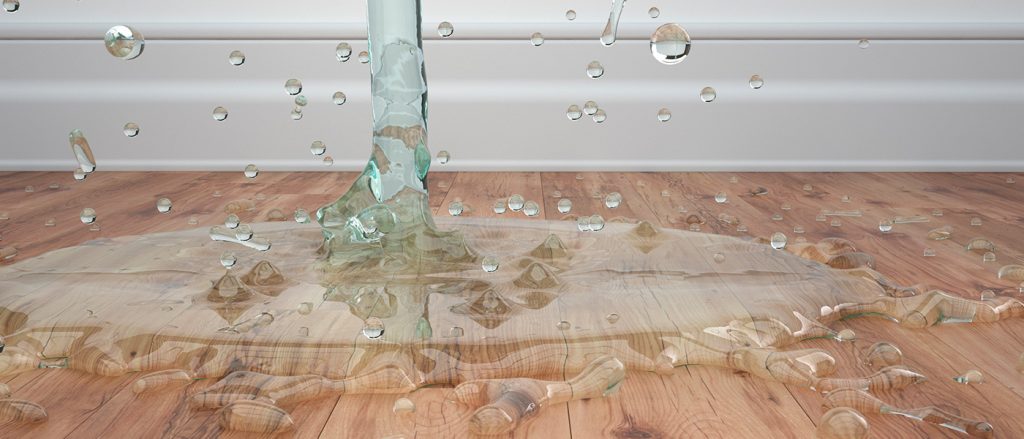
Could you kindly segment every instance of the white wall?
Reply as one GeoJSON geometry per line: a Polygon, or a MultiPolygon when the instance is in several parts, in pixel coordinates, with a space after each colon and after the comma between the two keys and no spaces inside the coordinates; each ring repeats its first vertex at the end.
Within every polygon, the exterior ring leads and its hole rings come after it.
{"type": "MultiPolygon", "coordinates": [[[[455,40],[438,40],[430,24],[425,42],[430,90],[430,148],[452,152],[451,164],[433,169],[824,170],[1023,170],[1024,94],[1024,1],[993,0],[980,7],[959,1],[847,2],[814,9],[805,1],[627,2],[622,41],[607,49],[597,42],[609,1],[543,1],[425,0],[424,22],[452,21],[456,28],[455,40]],[[671,21],[683,23],[695,38],[691,56],[677,66],[664,66],[652,60],[645,39],[658,24],[671,21]],[[595,99],[610,115],[604,124],[566,119],[566,106],[595,99]],[[597,58],[606,66],[606,76],[595,81],[584,76],[585,64],[597,58]],[[704,85],[716,87],[719,98],[711,104],[700,102],[697,94],[704,85]],[[526,39],[537,29],[550,38],[542,47],[532,47],[526,39]],[[746,80],[754,73],[765,77],[765,88],[751,91],[746,80]],[[673,120],[659,124],[654,115],[662,106],[672,109],[673,120]],[[645,15],[652,4],[663,10],[657,21],[645,15]],[[579,13],[575,23],[563,19],[569,6],[579,13]],[[860,50],[855,41],[871,37],[871,47],[860,50]]],[[[326,169],[307,151],[311,140],[324,140],[339,169],[359,169],[366,161],[369,139],[368,68],[354,60],[342,64],[334,59],[334,46],[343,38],[364,50],[363,2],[255,2],[238,0],[166,2],[23,0],[21,12],[0,16],[0,169],[71,169],[74,163],[66,139],[69,130],[80,127],[90,139],[101,169],[240,169],[251,162],[265,169],[326,169]],[[113,24],[135,25],[150,38],[143,56],[127,63],[107,55],[99,38],[113,24]],[[290,120],[291,98],[282,90],[285,79],[300,78],[310,102],[301,121],[290,120]],[[227,54],[235,49],[245,51],[248,60],[241,68],[228,65],[227,54]],[[129,120],[141,124],[142,134],[129,140],[120,131],[129,120]],[[230,110],[228,121],[216,123],[209,114],[218,104],[230,110]],[[330,95],[339,90],[348,94],[349,102],[339,108],[330,103],[330,95]]]]}

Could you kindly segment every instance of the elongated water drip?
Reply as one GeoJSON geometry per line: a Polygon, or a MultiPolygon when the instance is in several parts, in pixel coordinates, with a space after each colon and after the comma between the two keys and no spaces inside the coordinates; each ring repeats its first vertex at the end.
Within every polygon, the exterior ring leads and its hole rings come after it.
{"type": "Polygon", "coordinates": [[[601,37],[602,45],[609,46],[615,43],[616,39],[619,20],[625,4],[626,0],[613,0],[610,15],[601,37]]]}

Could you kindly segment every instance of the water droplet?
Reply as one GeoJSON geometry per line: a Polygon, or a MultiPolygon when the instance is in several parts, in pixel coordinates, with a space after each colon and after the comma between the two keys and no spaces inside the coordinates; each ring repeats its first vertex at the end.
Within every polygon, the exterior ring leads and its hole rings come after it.
{"type": "Polygon", "coordinates": [[[232,252],[228,251],[223,253],[220,257],[220,262],[224,268],[230,269],[234,267],[237,261],[237,256],[232,252]]]}
{"type": "Polygon", "coordinates": [[[228,111],[225,107],[218,106],[213,110],[212,115],[213,119],[217,121],[223,121],[227,119],[228,115],[228,111]]]}
{"type": "Polygon", "coordinates": [[[545,41],[544,37],[543,36],[540,32],[537,32],[533,33],[530,39],[531,44],[535,46],[541,46],[545,41]]]}
{"type": "Polygon", "coordinates": [[[856,339],[856,332],[851,329],[844,329],[840,330],[836,336],[837,340],[842,341],[851,341],[856,339]]]}
{"type": "Polygon", "coordinates": [[[587,232],[591,231],[590,224],[590,216],[580,216],[577,220],[577,226],[579,231],[583,232],[587,232]]]}
{"type": "Polygon", "coordinates": [[[538,215],[540,210],[538,203],[531,201],[526,201],[523,208],[523,212],[526,216],[530,217],[534,217],[538,215]]]}
{"type": "Polygon", "coordinates": [[[193,215],[188,218],[187,223],[190,225],[196,225],[199,223],[199,219],[197,216],[193,215]]]}
{"type": "Polygon", "coordinates": [[[556,324],[556,326],[558,329],[563,331],[567,330],[571,328],[571,324],[567,321],[561,321],[556,324]]]}
{"type": "Polygon", "coordinates": [[[347,96],[342,92],[340,91],[333,93],[332,100],[335,105],[343,105],[347,100],[347,96]]]}
{"type": "Polygon", "coordinates": [[[96,213],[94,209],[90,208],[84,208],[80,214],[80,219],[83,224],[89,224],[93,223],[96,219],[96,213]]]}
{"type": "Polygon", "coordinates": [[[73,176],[74,180],[79,181],[85,180],[88,174],[84,172],[81,168],[76,168],[73,172],[73,176]]]}
{"type": "Polygon", "coordinates": [[[308,105],[308,99],[306,96],[302,95],[298,95],[297,97],[296,95],[294,102],[297,107],[303,107],[307,105],[308,105]]]}
{"type": "Polygon", "coordinates": [[[595,123],[603,123],[607,118],[606,112],[602,109],[598,109],[594,115],[592,117],[595,123]]]}
{"type": "Polygon", "coordinates": [[[312,312],[314,308],[314,304],[310,302],[301,302],[297,310],[300,315],[308,315],[312,312]]]}
{"type": "Polygon", "coordinates": [[[622,195],[617,192],[611,192],[605,196],[604,203],[607,208],[612,209],[619,207],[622,201],[622,195]]]}
{"type": "Polygon", "coordinates": [[[866,39],[860,39],[858,43],[858,47],[862,49],[867,49],[870,45],[870,41],[866,39]]]}
{"type": "Polygon", "coordinates": [[[717,95],[715,89],[711,87],[704,87],[701,91],[699,96],[703,102],[708,103],[712,102],[716,99],[717,95]]]}
{"type": "Polygon", "coordinates": [[[452,201],[448,206],[448,211],[451,216],[461,216],[464,210],[463,202],[457,201],[452,201]]]}
{"type": "Polygon", "coordinates": [[[340,42],[336,47],[336,57],[339,62],[347,62],[350,58],[352,53],[352,49],[350,44],[346,42],[340,42]]]}
{"type": "Polygon", "coordinates": [[[90,146],[82,131],[75,129],[69,135],[69,142],[74,155],[82,171],[87,174],[93,172],[96,167],[96,161],[90,146]]]}
{"type": "Polygon", "coordinates": [[[661,122],[666,122],[670,120],[672,116],[672,114],[670,110],[666,108],[663,108],[658,111],[657,115],[657,119],[661,122]]]}
{"type": "Polygon", "coordinates": [[[936,254],[935,250],[931,248],[926,247],[923,251],[923,253],[922,253],[924,257],[934,257],[936,254]]]}
{"type": "Polygon", "coordinates": [[[296,79],[288,79],[285,83],[284,88],[288,95],[298,95],[302,90],[302,84],[300,80],[296,79]]]}
{"type": "Polygon", "coordinates": [[[648,12],[650,18],[658,18],[660,15],[660,9],[656,7],[651,7],[648,12]]]}
{"type": "Polygon", "coordinates": [[[996,260],[996,254],[992,252],[986,252],[983,256],[982,260],[984,261],[982,262],[995,262],[996,260]]]}
{"type": "Polygon", "coordinates": [[[482,261],[482,269],[486,272],[490,273],[491,272],[495,272],[499,267],[499,261],[497,257],[493,256],[485,256],[482,261]]]}
{"type": "Polygon", "coordinates": [[[234,229],[238,227],[240,223],[239,217],[235,214],[229,214],[226,218],[224,223],[226,227],[230,229],[234,229]]]}
{"type": "Polygon", "coordinates": [[[608,323],[613,324],[617,323],[619,321],[620,317],[618,314],[614,313],[609,313],[605,318],[605,319],[608,323]]]}
{"type": "Polygon", "coordinates": [[[612,8],[608,20],[600,38],[601,43],[605,46],[611,46],[616,40],[618,26],[622,11],[626,0],[612,0],[612,8]]]}
{"type": "Polygon", "coordinates": [[[304,208],[299,208],[294,211],[293,217],[296,222],[301,224],[305,224],[310,222],[310,218],[308,213],[304,208]]]}
{"type": "Polygon", "coordinates": [[[236,50],[229,53],[229,63],[234,66],[238,66],[242,65],[245,61],[245,56],[243,52],[236,50]]]}
{"type": "Polygon", "coordinates": [[[577,120],[581,118],[583,114],[583,112],[578,105],[573,104],[569,106],[566,112],[566,116],[571,120],[577,120]]]}
{"type": "Polygon", "coordinates": [[[980,294],[980,300],[985,301],[991,300],[995,298],[996,296],[995,292],[993,290],[987,289],[983,290],[980,294]]]}
{"type": "Polygon", "coordinates": [[[44,222],[44,226],[47,227],[52,227],[56,226],[56,219],[54,218],[49,218],[44,222]]]}
{"type": "Polygon", "coordinates": [[[602,77],[605,71],[603,67],[600,62],[595,60],[589,63],[586,70],[587,75],[591,78],[596,79],[602,77]]]}
{"type": "Polygon", "coordinates": [[[17,0],[3,0],[3,9],[7,12],[12,13],[17,12],[20,8],[20,2],[17,0]]]}
{"type": "Polygon", "coordinates": [[[893,227],[893,221],[889,219],[884,219],[879,222],[879,230],[883,233],[888,233],[892,231],[893,227]]]}
{"type": "Polygon", "coordinates": [[[310,151],[314,156],[318,156],[323,155],[326,151],[326,144],[322,141],[319,140],[312,142],[310,147],[310,151]]]}
{"type": "Polygon", "coordinates": [[[448,163],[450,160],[450,154],[447,150],[442,150],[437,153],[436,159],[437,158],[438,163],[443,165],[448,163]]]}
{"type": "Polygon", "coordinates": [[[961,375],[954,378],[953,380],[958,383],[965,384],[980,384],[984,382],[984,378],[983,374],[979,371],[971,369],[967,371],[961,375]]]}
{"type": "Polygon", "coordinates": [[[837,217],[830,222],[830,226],[835,227],[841,227],[842,223],[841,222],[837,217]]]}
{"type": "Polygon", "coordinates": [[[778,250],[782,249],[786,246],[787,242],[787,236],[780,232],[777,232],[772,235],[770,239],[770,243],[773,248],[778,250]]]}
{"type": "Polygon", "coordinates": [[[572,204],[571,200],[563,198],[558,201],[557,205],[557,209],[560,213],[565,214],[569,213],[572,208],[572,204]]]}
{"type": "Polygon", "coordinates": [[[729,179],[729,183],[738,183],[739,180],[738,177],[734,176],[730,176],[729,179]]]}
{"type": "Polygon", "coordinates": [[[719,204],[726,203],[728,200],[727,194],[723,191],[724,192],[719,192],[714,196],[714,200],[719,204]]]}
{"type": "Polygon", "coordinates": [[[777,213],[775,214],[773,214],[771,218],[772,221],[781,221],[784,219],[782,215],[777,213]]]}
{"type": "Polygon", "coordinates": [[[691,45],[691,39],[687,32],[680,25],[673,23],[661,24],[650,37],[650,47],[653,57],[662,64],[671,65],[677,64],[683,60],[689,53],[691,45]]]}
{"type": "Polygon", "coordinates": [[[4,261],[10,260],[17,256],[18,252],[17,248],[11,247],[0,247],[0,260],[6,260],[4,261]]]}
{"type": "Polygon", "coordinates": [[[805,233],[805,229],[802,226],[798,225],[796,226],[794,226],[793,232],[796,234],[801,234],[805,233]]]}
{"type": "Polygon", "coordinates": [[[575,180],[580,181],[584,180],[584,178],[585,178],[583,174],[578,174],[575,176],[575,180]]]}
{"type": "Polygon", "coordinates": [[[758,90],[756,89],[761,89],[764,85],[764,80],[758,75],[752,75],[749,81],[749,86],[753,89],[758,90]]]}
{"type": "Polygon", "coordinates": [[[587,101],[584,106],[583,110],[585,114],[592,116],[596,114],[599,108],[596,102],[592,101],[587,101]]]}
{"type": "Polygon", "coordinates": [[[156,201],[156,206],[159,213],[165,214],[171,211],[173,205],[171,200],[167,198],[161,198],[156,201]]]}
{"type": "Polygon", "coordinates": [[[567,20],[571,21],[575,20],[577,16],[576,11],[575,11],[571,9],[567,10],[565,16],[567,20]]]}
{"type": "Polygon", "coordinates": [[[837,407],[829,410],[822,417],[818,425],[815,436],[819,439],[864,439],[868,437],[869,425],[867,421],[861,413],[851,408],[845,407],[837,407]]]}
{"type": "Polygon", "coordinates": [[[802,189],[806,192],[812,192],[813,190],[813,186],[810,184],[804,184],[802,189]]]}
{"type": "Polygon", "coordinates": [[[400,398],[395,401],[393,408],[393,413],[411,413],[415,411],[415,404],[410,400],[406,398],[400,398]]]}
{"type": "Polygon", "coordinates": [[[360,63],[365,64],[369,63],[370,59],[369,53],[366,51],[361,51],[358,55],[358,59],[360,63]]]}
{"type": "Polygon", "coordinates": [[[938,217],[942,217],[943,215],[943,211],[940,209],[934,209],[932,212],[932,216],[938,217]]]}
{"type": "Polygon", "coordinates": [[[293,120],[301,120],[303,116],[303,113],[301,107],[296,107],[291,111],[290,116],[293,120]]]}
{"type": "Polygon", "coordinates": [[[748,226],[744,225],[745,224],[741,224],[737,226],[736,231],[742,233],[746,233],[748,230],[748,226]]]}
{"type": "Polygon", "coordinates": [[[323,157],[322,162],[325,166],[331,166],[335,163],[333,157],[328,155],[323,157]]]}
{"type": "Polygon", "coordinates": [[[865,358],[865,363],[875,370],[879,370],[885,367],[899,365],[903,364],[903,354],[899,348],[887,342],[877,342],[868,348],[865,358]]]}
{"type": "Polygon", "coordinates": [[[370,317],[364,322],[364,326],[362,330],[362,334],[366,337],[370,339],[376,339],[381,337],[384,333],[385,328],[383,322],[378,318],[374,317],[370,317]]]}
{"type": "Polygon", "coordinates": [[[513,195],[509,197],[507,201],[508,203],[508,208],[514,212],[518,212],[523,209],[525,203],[525,199],[521,195],[517,194],[513,194],[513,195]]]}
{"type": "Polygon", "coordinates": [[[104,41],[107,51],[115,57],[126,60],[130,60],[139,56],[143,51],[145,44],[145,40],[142,34],[136,30],[128,26],[118,25],[111,28],[107,31],[104,37],[104,41]]]}
{"type": "Polygon", "coordinates": [[[1005,182],[1007,184],[1015,184],[1016,182],[1016,181],[1015,177],[1011,176],[1007,176],[1009,177],[1006,177],[1005,182]]]}
{"type": "Polygon", "coordinates": [[[505,200],[499,200],[496,200],[493,206],[493,210],[495,214],[502,214],[506,212],[506,204],[505,200]]]}
{"type": "Polygon", "coordinates": [[[454,27],[450,22],[444,21],[439,24],[437,29],[438,33],[441,37],[446,38],[452,36],[454,32],[454,27]]]}
{"type": "Polygon", "coordinates": [[[240,241],[249,241],[253,236],[253,232],[250,226],[246,224],[242,224],[234,229],[235,233],[235,238],[240,241]]]}
{"type": "Polygon", "coordinates": [[[590,230],[595,232],[603,230],[605,226],[605,221],[603,217],[599,215],[592,215],[589,219],[589,226],[590,230]]]}
{"type": "Polygon", "coordinates": [[[257,166],[253,164],[248,164],[244,169],[243,173],[245,177],[252,179],[257,177],[259,173],[259,170],[257,166]]]}
{"type": "Polygon", "coordinates": [[[125,136],[130,138],[135,137],[139,134],[140,128],[138,124],[131,122],[125,124],[123,128],[123,132],[125,136]]]}
{"type": "Polygon", "coordinates": [[[981,226],[982,224],[982,219],[979,217],[973,217],[972,219],[971,217],[970,224],[972,226],[981,226]]]}

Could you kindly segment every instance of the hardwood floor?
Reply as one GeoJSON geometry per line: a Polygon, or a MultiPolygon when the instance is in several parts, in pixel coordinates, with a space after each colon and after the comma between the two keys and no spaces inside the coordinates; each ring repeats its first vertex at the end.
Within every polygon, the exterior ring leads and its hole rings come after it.
{"type": "MultiPolygon", "coordinates": [[[[464,217],[493,217],[493,201],[517,193],[540,204],[540,219],[559,220],[558,194],[573,201],[573,213],[600,213],[607,219],[645,220],[665,227],[688,228],[687,218],[695,214],[702,232],[754,237],[782,231],[792,239],[846,238],[877,259],[877,269],[901,285],[922,284],[976,299],[983,290],[1020,297],[1020,286],[998,279],[995,272],[1004,264],[1024,264],[1024,175],[931,173],[461,173],[434,172],[430,178],[431,205],[437,215],[447,215],[446,205],[458,197],[466,206],[464,217]],[[968,239],[984,236],[995,244],[996,262],[983,262],[981,256],[964,250],[968,239]],[[923,215],[929,222],[897,224],[890,234],[879,233],[880,219],[923,215]],[[862,211],[862,215],[819,222],[814,218],[821,210],[862,211]],[[949,241],[928,241],[928,230],[948,225],[955,230],[949,241]],[[613,211],[604,207],[601,193],[621,192],[623,204],[613,211]],[[737,218],[748,230],[718,219],[722,214],[737,218]],[[728,203],[718,204],[713,196],[720,191],[728,194],[728,203]],[[750,194],[758,187],[768,189],[765,195],[750,194]],[[923,257],[925,248],[934,249],[935,257],[923,257]],[[1022,181],[1008,184],[1008,176],[1022,181]]],[[[238,173],[136,173],[96,172],[83,182],[75,182],[70,173],[20,172],[0,174],[0,219],[0,246],[19,249],[13,262],[93,239],[209,226],[223,223],[225,205],[236,200],[252,200],[257,208],[239,215],[244,222],[262,222],[277,208],[289,218],[298,206],[311,212],[346,191],[356,173],[263,173],[251,181],[238,173]],[[84,207],[96,209],[100,231],[92,231],[78,219],[84,207]],[[154,204],[163,196],[175,203],[171,213],[159,214],[154,204]]],[[[616,396],[548,407],[516,431],[515,437],[641,438],[724,437],[812,437],[822,414],[822,396],[808,389],[771,382],[713,367],[686,367],[667,375],[631,373],[616,396]]],[[[1024,374],[1017,371],[1024,352],[1024,318],[979,325],[953,325],[914,331],[864,318],[840,322],[839,327],[855,329],[859,339],[852,347],[827,340],[804,341],[799,347],[828,349],[839,359],[839,376],[870,374],[858,352],[878,340],[894,341],[903,351],[907,365],[929,377],[928,383],[879,396],[900,407],[934,406],[994,424],[997,438],[1024,437],[1024,374]],[[971,368],[985,373],[983,384],[961,385],[951,379],[971,368]]],[[[185,399],[211,383],[199,380],[184,391],[136,397],[129,388],[137,373],[115,378],[92,376],[69,370],[38,370],[4,378],[17,398],[38,402],[50,412],[49,422],[32,427],[0,426],[0,437],[235,437],[219,431],[212,412],[190,410],[185,399]]],[[[394,395],[355,395],[303,403],[290,410],[297,426],[294,437],[379,438],[387,434],[387,423],[398,422],[392,412],[394,395]]],[[[959,437],[954,432],[891,416],[867,415],[874,437],[959,437]]],[[[418,406],[428,410],[442,402],[448,389],[427,388],[416,391],[418,406]]]]}

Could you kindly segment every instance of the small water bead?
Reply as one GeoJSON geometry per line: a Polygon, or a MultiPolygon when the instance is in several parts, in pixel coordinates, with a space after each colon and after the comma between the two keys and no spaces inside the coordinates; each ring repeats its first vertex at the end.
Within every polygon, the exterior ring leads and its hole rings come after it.
{"type": "Polygon", "coordinates": [[[302,92],[302,84],[300,80],[292,78],[294,79],[288,79],[285,83],[284,88],[287,94],[292,96],[297,95],[302,92]]]}
{"type": "Polygon", "coordinates": [[[212,115],[213,119],[217,121],[225,121],[228,117],[228,111],[225,107],[218,106],[213,110],[212,115]]]}
{"type": "Polygon", "coordinates": [[[784,211],[788,211],[792,210],[792,206],[791,205],[787,203],[783,203],[780,207],[780,209],[784,211]]]}
{"type": "Polygon", "coordinates": [[[867,49],[870,45],[870,41],[866,39],[860,39],[858,43],[858,47],[862,49],[867,49]]]}
{"type": "Polygon", "coordinates": [[[579,231],[583,232],[587,232],[591,231],[590,224],[590,217],[586,216],[580,216],[577,220],[577,227],[579,231]]]}
{"type": "Polygon", "coordinates": [[[83,224],[90,224],[96,221],[96,211],[91,208],[84,208],[80,214],[80,219],[83,224]]]}
{"type": "Polygon", "coordinates": [[[851,201],[851,197],[848,195],[843,195],[840,201],[843,203],[850,203],[851,201]]]}
{"type": "Polygon", "coordinates": [[[794,226],[793,233],[797,234],[801,234],[805,233],[805,230],[803,226],[797,225],[798,226],[794,226]]]}
{"type": "Polygon", "coordinates": [[[415,405],[412,401],[407,398],[400,398],[395,401],[393,408],[393,413],[411,413],[415,411],[415,405]]]}
{"type": "Polygon", "coordinates": [[[657,116],[658,121],[663,122],[667,122],[672,118],[672,114],[670,110],[666,108],[663,108],[658,111],[657,116]]]}
{"type": "Polygon", "coordinates": [[[980,300],[984,301],[988,301],[993,299],[997,296],[996,295],[994,291],[989,289],[985,289],[987,290],[983,290],[980,294],[980,300]]]}
{"type": "Polygon", "coordinates": [[[440,150],[437,154],[436,158],[438,163],[443,165],[448,163],[450,161],[450,157],[451,157],[449,152],[445,150],[440,150]]]}
{"type": "Polygon", "coordinates": [[[235,238],[240,241],[249,241],[253,236],[253,232],[250,226],[246,224],[242,224],[234,229],[235,233],[235,238]]]}
{"type": "Polygon", "coordinates": [[[590,230],[595,232],[603,230],[605,226],[605,221],[603,217],[599,215],[592,215],[589,219],[589,226],[590,230]]]}
{"type": "Polygon", "coordinates": [[[378,339],[383,335],[385,330],[383,322],[379,318],[375,317],[371,317],[365,320],[363,329],[362,330],[362,334],[369,339],[378,339]]]}
{"type": "Polygon", "coordinates": [[[291,111],[290,116],[292,120],[301,120],[303,116],[303,113],[301,107],[296,107],[291,111]]]}
{"type": "Polygon", "coordinates": [[[171,211],[173,206],[172,201],[167,198],[161,198],[156,201],[156,206],[159,213],[165,214],[171,211]]]}
{"type": "Polygon", "coordinates": [[[954,381],[961,384],[980,384],[984,382],[984,378],[983,374],[979,371],[971,369],[967,371],[961,375],[953,378],[954,381]]]}
{"type": "Polygon", "coordinates": [[[14,247],[0,247],[0,260],[8,261],[12,259],[18,255],[18,250],[14,247]]]}
{"type": "Polygon", "coordinates": [[[984,262],[995,262],[997,258],[995,253],[991,252],[987,252],[983,255],[982,260],[984,262]]]}
{"type": "Polygon", "coordinates": [[[523,209],[525,203],[525,199],[521,195],[517,194],[513,194],[513,195],[509,197],[507,201],[508,203],[508,208],[514,212],[518,212],[523,209]]]}
{"type": "Polygon", "coordinates": [[[578,120],[582,117],[583,113],[582,109],[577,105],[574,104],[569,106],[566,112],[566,115],[569,120],[578,120]]]}
{"type": "Polygon", "coordinates": [[[571,9],[568,9],[565,14],[565,18],[570,21],[572,21],[576,19],[577,15],[576,11],[571,9]]]}
{"type": "Polygon", "coordinates": [[[982,224],[982,219],[979,217],[972,217],[970,221],[970,225],[973,226],[981,226],[982,224]]]}
{"type": "Polygon", "coordinates": [[[715,202],[721,204],[726,203],[728,200],[727,194],[724,192],[718,192],[714,197],[715,202]]]}
{"type": "Polygon", "coordinates": [[[228,229],[233,229],[237,228],[240,224],[240,218],[235,214],[229,214],[226,218],[224,224],[228,229]]]}
{"type": "Polygon", "coordinates": [[[598,109],[594,115],[592,117],[593,121],[597,123],[603,123],[607,118],[606,112],[602,109],[598,109]]]}
{"type": "Polygon", "coordinates": [[[556,324],[556,326],[558,329],[563,331],[571,329],[571,323],[567,321],[561,321],[556,324]]]}
{"type": "Polygon", "coordinates": [[[140,128],[138,124],[131,122],[125,124],[123,128],[123,132],[125,136],[130,138],[135,137],[139,134],[140,128]]]}
{"type": "Polygon", "coordinates": [[[583,110],[585,114],[593,116],[597,112],[599,108],[596,102],[592,101],[587,101],[584,105],[583,110]]]}
{"type": "Polygon", "coordinates": [[[840,341],[851,341],[856,339],[856,332],[851,329],[843,329],[836,334],[836,339],[840,341]]]}
{"type": "Polygon", "coordinates": [[[326,151],[326,144],[322,141],[319,140],[312,142],[310,147],[310,151],[314,156],[318,156],[323,155],[326,151]]]}
{"type": "Polygon", "coordinates": [[[660,9],[656,7],[651,7],[648,12],[648,14],[652,19],[654,18],[658,18],[660,15],[660,9]]]}
{"type": "Polygon", "coordinates": [[[749,87],[755,90],[760,89],[764,86],[764,80],[758,75],[753,75],[749,80],[749,87]]]}
{"type": "Polygon", "coordinates": [[[879,222],[879,230],[883,233],[888,233],[892,231],[893,227],[893,223],[892,221],[888,219],[884,219],[879,222]]]}
{"type": "Polygon", "coordinates": [[[230,52],[228,59],[230,64],[234,66],[238,66],[242,65],[245,61],[245,57],[244,53],[238,50],[233,50],[235,51],[230,52]]]}
{"type": "Polygon", "coordinates": [[[589,63],[586,70],[587,75],[592,79],[596,79],[602,77],[605,72],[604,68],[599,61],[596,60],[589,63]]]}
{"type": "Polygon", "coordinates": [[[343,92],[339,91],[334,93],[332,97],[332,101],[334,104],[339,106],[344,104],[347,100],[347,96],[343,92]]]}
{"type": "Polygon", "coordinates": [[[336,47],[336,57],[339,62],[346,62],[350,59],[352,52],[352,48],[350,44],[346,42],[340,42],[336,47]]]}
{"type": "Polygon", "coordinates": [[[233,268],[237,262],[237,256],[232,252],[228,251],[223,253],[220,257],[220,262],[224,268],[229,269],[233,268]]]}
{"type": "Polygon", "coordinates": [[[29,185],[24,188],[24,192],[29,193],[34,193],[35,191],[35,187],[31,185],[29,185]]]}
{"type": "Polygon", "coordinates": [[[308,315],[312,312],[314,308],[314,304],[311,302],[301,302],[296,311],[301,315],[308,315]]]}
{"type": "Polygon", "coordinates": [[[44,222],[44,226],[47,227],[52,227],[56,226],[56,222],[57,223],[55,218],[49,218],[44,222]]]}
{"type": "Polygon", "coordinates": [[[777,213],[775,214],[773,214],[773,216],[771,218],[772,221],[781,221],[784,219],[782,215],[777,213]]]}
{"type": "Polygon", "coordinates": [[[934,257],[936,254],[935,250],[931,248],[926,247],[923,251],[922,253],[924,257],[934,257]]]}
{"type": "Polygon", "coordinates": [[[365,64],[369,63],[370,59],[369,53],[366,51],[361,51],[358,55],[358,59],[360,63],[365,64]]]}
{"type": "Polygon", "coordinates": [[[254,164],[248,164],[244,169],[243,173],[246,178],[252,179],[257,177],[259,173],[258,167],[254,164]]]}
{"type": "Polygon", "coordinates": [[[716,263],[720,263],[725,262],[726,258],[725,254],[718,252],[720,253],[716,253],[713,255],[713,259],[716,263]]]}
{"type": "Polygon", "coordinates": [[[737,226],[736,231],[741,233],[745,233],[749,231],[748,226],[745,225],[745,224],[741,224],[737,226]]]}
{"type": "Polygon", "coordinates": [[[302,95],[298,95],[297,97],[296,95],[294,102],[297,107],[303,107],[307,105],[308,105],[308,99],[306,96],[302,95]]]}
{"type": "Polygon", "coordinates": [[[20,4],[19,0],[3,0],[3,9],[7,12],[12,13],[17,12],[20,8],[20,4]]]}
{"type": "Polygon", "coordinates": [[[573,204],[572,201],[566,198],[563,198],[557,202],[557,209],[560,213],[565,214],[569,213],[572,209],[573,204]]]}
{"type": "Polygon", "coordinates": [[[481,266],[484,271],[489,273],[497,271],[499,267],[500,262],[497,257],[490,255],[483,258],[481,266]]]}
{"type": "Polygon", "coordinates": [[[584,178],[585,178],[583,174],[578,174],[575,176],[575,180],[580,181],[584,180],[584,178]]]}
{"type": "Polygon", "coordinates": [[[495,214],[502,214],[506,212],[506,204],[505,200],[499,200],[496,200],[493,206],[493,210],[495,214]]]}
{"type": "Polygon", "coordinates": [[[824,414],[821,419],[816,430],[816,438],[821,439],[864,439],[868,437],[869,429],[869,424],[862,414],[853,408],[845,407],[837,407],[831,409],[824,414]]]}
{"type": "Polygon", "coordinates": [[[841,227],[842,223],[837,217],[830,222],[830,226],[835,227],[841,227]]]}
{"type": "Polygon", "coordinates": [[[606,207],[610,209],[614,209],[620,206],[622,201],[622,195],[617,192],[611,192],[604,197],[604,203],[606,207]]]}
{"type": "Polygon", "coordinates": [[[451,216],[461,216],[464,211],[464,204],[460,201],[452,201],[448,206],[448,211],[451,216]]]}
{"type": "Polygon", "coordinates": [[[806,192],[812,192],[813,190],[813,186],[810,184],[804,184],[802,189],[806,192]]]}
{"type": "Polygon", "coordinates": [[[132,27],[119,25],[111,28],[107,31],[104,37],[104,41],[107,51],[113,56],[125,60],[131,60],[141,55],[145,46],[145,40],[143,35],[132,27]]]}
{"type": "Polygon", "coordinates": [[[716,99],[717,95],[715,89],[711,87],[704,87],[701,91],[699,96],[703,102],[708,103],[712,102],[716,99]]]}
{"type": "Polygon", "coordinates": [[[1009,177],[1006,177],[1005,182],[1007,184],[1015,184],[1016,182],[1016,181],[1015,177],[1011,176],[1007,176],[1009,177]]]}
{"type": "Polygon", "coordinates": [[[446,38],[452,36],[454,32],[454,26],[449,22],[446,21],[439,23],[437,30],[439,35],[443,38],[446,38]]]}
{"type": "Polygon", "coordinates": [[[782,249],[786,246],[787,242],[787,236],[780,232],[777,232],[771,235],[770,241],[771,247],[778,250],[782,249]]]}
{"type": "Polygon", "coordinates": [[[545,41],[544,37],[543,36],[540,32],[536,32],[531,35],[530,41],[533,46],[541,46],[545,41]]]}
{"type": "Polygon", "coordinates": [[[540,208],[537,202],[531,201],[526,201],[522,210],[525,215],[529,217],[534,217],[538,215],[540,211],[540,208]]]}
{"type": "Polygon", "coordinates": [[[931,214],[936,217],[942,217],[943,215],[943,211],[940,209],[934,209],[931,214]]]}
{"type": "Polygon", "coordinates": [[[190,225],[196,225],[199,223],[199,219],[197,216],[193,215],[188,218],[187,223],[190,225]]]}
{"type": "Polygon", "coordinates": [[[662,25],[655,30],[650,39],[650,49],[654,58],[660,63],[668,65],[672,65],[680,63],[689,53],[691,45],[691,41],[690,37],[683,27],[675,23],[668,23],[662,25]]]}

